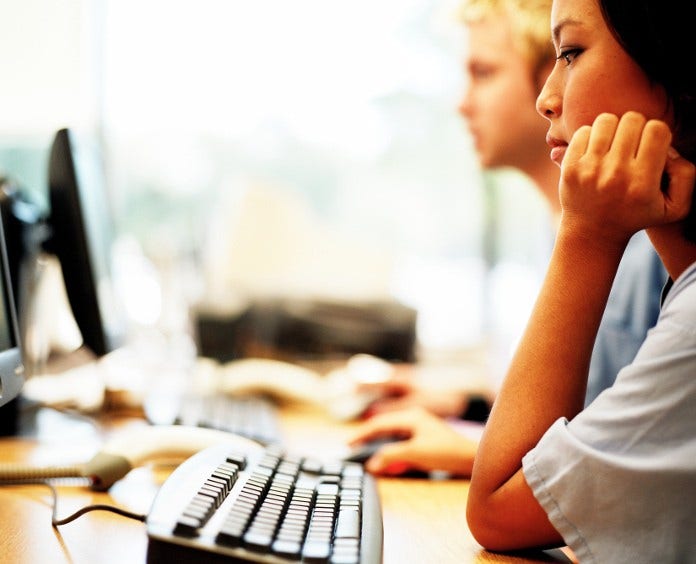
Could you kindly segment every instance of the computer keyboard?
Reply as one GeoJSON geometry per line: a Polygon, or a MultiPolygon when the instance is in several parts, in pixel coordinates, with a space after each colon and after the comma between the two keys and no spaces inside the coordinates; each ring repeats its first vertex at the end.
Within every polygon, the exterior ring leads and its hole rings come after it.
{"type": "Polygon", "coordinates": [[[276,563],[377,564],[382,562],[382,513],[374,479],[359,464],[336,461],[325,461],[286,454],[276,445],[251,454],[234,452],[230,445],[217,445],[198,452],[174,470],[161,487],[146,520],[148,539],[147,561],[151,563],[188,562],[253,562],[276,563]]]}
{"type": "Polygon", "coordinates": [[[262,396],[232,396],[223,393],[188,394],[180,398],[177,408],[173,415],[168,416],[169,421],[162,421],[160,417],[150,417],[148,412],[148,418],[154,423],[167,423],[216,429],[234,433],[259,442],[264,445],[282,444],[282,436],[277,405],[269,399],[262,396]]]}

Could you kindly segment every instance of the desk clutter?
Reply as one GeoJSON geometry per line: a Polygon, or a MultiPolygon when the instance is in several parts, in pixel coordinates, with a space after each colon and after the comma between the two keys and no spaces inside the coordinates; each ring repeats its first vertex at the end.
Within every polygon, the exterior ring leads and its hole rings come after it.
{"type": "Polygon", "coordinates": [[[288,360],[342,357],[363,353],[392,361],[414,362],[416,354],[416,310],[397,301],[361,301],[300,298],[269,298],[252,300],[238,311],[226,314],[212,309],[199,308],[194,313],[197,344],[200,355],[223,361],[246,357],[263,356],[288,360]]]}

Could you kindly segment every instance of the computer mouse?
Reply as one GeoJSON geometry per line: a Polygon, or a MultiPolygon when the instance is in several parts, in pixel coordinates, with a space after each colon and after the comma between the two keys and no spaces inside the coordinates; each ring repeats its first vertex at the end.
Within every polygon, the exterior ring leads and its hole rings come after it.
{"type": "Polygon", "coordinates": [[[353,462],[357,462],[362,464],[366,461],[382,447],[388,444],[405,440],[408,437],[400,436],[382,436],[354,446],[344,458],[345,461],[353,462]]]}

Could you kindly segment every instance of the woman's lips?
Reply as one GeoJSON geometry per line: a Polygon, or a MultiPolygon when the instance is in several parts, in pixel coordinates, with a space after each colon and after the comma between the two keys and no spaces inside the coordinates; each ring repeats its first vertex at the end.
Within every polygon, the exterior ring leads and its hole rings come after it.
{"type": "Polygon", "coordinates": [[[566,151],[567,145],[559,145],[551,148],[550,155],[551,160],[560,166],[564,157],[566,151]]]}
{"type": "Polygon", "coordinates": [[[546,140],[547,144],[551,147],[550,156],[551,160],[560,166],[565,154],[567,147],[567,143],[557,138],[552,137],[551,135],[547,135],[546,140]]]}

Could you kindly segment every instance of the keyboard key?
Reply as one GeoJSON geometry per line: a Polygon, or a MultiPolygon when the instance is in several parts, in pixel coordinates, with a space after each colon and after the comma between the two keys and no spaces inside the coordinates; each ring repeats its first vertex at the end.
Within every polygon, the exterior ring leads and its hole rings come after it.
{"type": "Polygon", "coordinates": [[[302,552],[302,557],[305,562],[315,564],[321,564],[327,562],[331,551],[330,543],[327,541],[309,541],[305,543],[302,552]]]}
{"type": "Polygon", "coordinates": [[[247,458],[242,455],[232,453],[226,457],[226,462],[235,465],[240,470],[244,470],[246,466],[247,462],[247,458]]]}
{"type": "Polygon", "coordinates": [[[345,554],[343,553],[333,554],[330,561],[331,564],[359,564],[359,555],[357,552],[345,554]]]}
{"type": "Polygon", "coordinates": [[[297,559],[299,557],[301,549],[301,543],[298,541],[277,539],[272,546],[272,550],[275,554],[293,559],[297,559]]]}
{"type": "Polygon", "coordinates": [[[356,549],[355,551],[345,552],[334,552],[331,557],[330,564],[359,564],[359,553],[356,549]]]}
{"type": "Polygon", "coordinates": [[[222,545],[231,546],[239,546],[241,543],[244,531],[244,526],[239,523],[226,523],[218,533],[215,539],[215,542],[222,545]]]}
{"type": "Polygon", "coordinates": [[[338,538],[353,538],[358,539],[360,535],[360,518],[358,510],[354,509],[345,509],[340,511],[339,511],[336,528],[335,535],[338,538]]]}
{"type": "Polygon", "coordinates": [[[251,530],[245,534],[243,538],[245,547],[251,550],[265,552],[269,550],[273,537],[272,531],[255,530],[251,530]]]}
{"type": "Polygon", "coordinates": [[[178,520],[174,530],[174,534],[180,536],[195,536],[202,523],[202,519],[196,517],[183,515],[178,520]]]}

